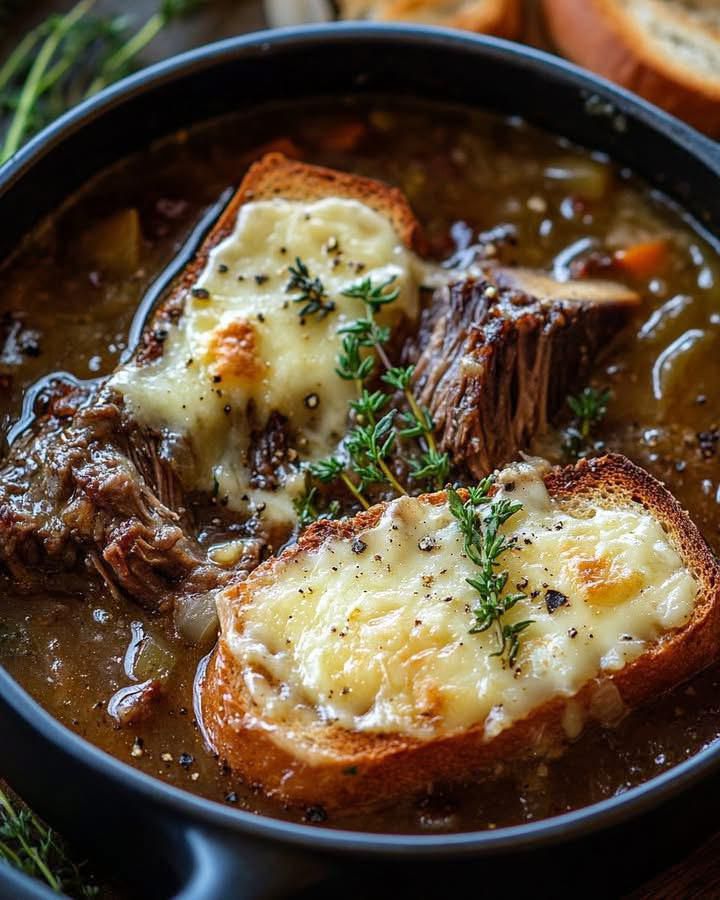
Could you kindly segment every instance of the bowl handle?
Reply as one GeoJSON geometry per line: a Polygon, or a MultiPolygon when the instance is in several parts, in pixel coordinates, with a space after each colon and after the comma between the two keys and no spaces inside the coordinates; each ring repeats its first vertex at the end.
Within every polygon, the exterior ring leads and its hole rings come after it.
{"type": "Polygon", "coordinates": [[[293,895],[332,876],[337,871],[329,856],[321,857],[309,851],[296,849],[288,845],[198,828],[191,828],[184,832],[182,841],[186,853],[185,874],[182,884],[173,900],[226,900],[233,897],[241,897],[245,900],[265,900],[293,895]]]}

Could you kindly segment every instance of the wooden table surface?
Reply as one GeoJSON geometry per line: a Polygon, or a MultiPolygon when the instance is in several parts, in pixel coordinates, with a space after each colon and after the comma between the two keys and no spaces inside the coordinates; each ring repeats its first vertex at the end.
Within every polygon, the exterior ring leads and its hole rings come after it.
{"type": "MultiPolygon", "coordinates": [[[[687,898],[720,898],[720,830],[713,835],[714,823],[708,820],[699,832],[712,835],[707,839],[699,838],[686,855],[666,868],[659,864],[656,874],[630,894],[621,889],[615,896],[625,895],[633,900],[647,900],[653,898],[680,900],[687,898]]],[[[265,25],[260,2],[256,0],[211,0],[202,14],[168,28],[148,49],[143,58],[147,62],[158,60],[179,51],[224,37],[256,29],[265,25]]],[[[47,2],[30,2],[20,6],[20,11],[0,34],[0,63],[26,30],[53,10],[66,10],[73,4],[67,0],[47,0],[47,2]]],[[[565,881],[561,878],[551,887],[538,886],[538,895],[544,897],[580,896],[584,897],[599,896],[593,888],[593,873],[589,871],[584,883],[574,877],[565,881]]],[[[143,21],[158,7],[158,0],[98,0],[97,11],[122,12],[143,21]]],[[[548,46],[535,0],[525,0],[527,11],[526,42],[538,46],[548,46]]],[[[472,888],[472,893],[483,892],[492,885],[478,881],[472,888]]],[[[708,819],[715,814],[708,810],[697,810],[702,819],[708,819]]],[[[598,860],[599,866],[612,866],[612,860],[598,860]]],[[[676,825],[679,835],[686,825],[680,820],[676,825]]],[[[603,888],[604,896],[614,896],[607,889],[603,888]]],[[[325,896],[327,892],[321,888],[317,896],[325,896]]],[[[328,896],[336,893],[332,888],[328,896]]],[[[423,896],[436,896],[434,892],[423,896]]]]}

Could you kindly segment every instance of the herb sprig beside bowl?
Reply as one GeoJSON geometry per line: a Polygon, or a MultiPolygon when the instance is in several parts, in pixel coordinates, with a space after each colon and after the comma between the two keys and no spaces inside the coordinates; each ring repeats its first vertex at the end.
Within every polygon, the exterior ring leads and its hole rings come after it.
{"type": "Polygon", "coordinates": [[[5,136],[0,147],[0,164],[12,157],[29,137],[81,100],[93,95],[103,88],[132,71],[137,65],[139,54],[168,24],[198,9],[205,0],[162,0],[157,11],[136,31],[132,30],[129,18],[123,15],[99,15],[93,12],[97,0],[81,0],[68,13],[51,15],[28,33],[0,67],[0,112],[6,120],[5,136]]]}
{"type": "Polygon", "coordinates": [[[84,872],[84,864],[78,865],[72,860],[62,839],[23,804],[13,799],[8,792],[0,788],[0,863],[4,862],[44,883],[55,892],[77,898],[89,898],[98,896],[99,888],[90,882],[84,872]]]}

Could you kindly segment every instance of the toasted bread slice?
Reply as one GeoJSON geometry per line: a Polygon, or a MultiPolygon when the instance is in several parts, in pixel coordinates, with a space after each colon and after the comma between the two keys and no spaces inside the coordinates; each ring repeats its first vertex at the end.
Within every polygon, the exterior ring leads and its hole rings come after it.
{"type": "Polygon", "coordinates": [[[634,91],[711,135],[720,135],[720,8],[715,0],[557,0],[543,0],[550,33],[558,48],[573,60],[634,91]]]}
{"type": "MultiPolygon", "coordinates": [[[[249,168],[240,185],[158,314],[162,320],[175,320],[189,292],[207,265],[212,250],[232,233],[241,207],[248,202],[278,198],[292,201],[311,202],[327,198],[341,198],[361,202],[388,219],[408,249],[421,253],[426,250],[421,228],[404,194],[398,189],[376,180],[305,163],[289,157],[287,152],[295,149],[290,141],[277,141],[278,151],[271,149],[249,168]]],[[[146,336],[147,347],[140,355],[143,362],[147,357],[153,358],[162,352],[162,343],[156,340],[156,329],[151,329],[146,336]]]]}
{"type": "Polygon", "coordinates": [[[218,602],[222,633],[201,685],[201,713],[209,743],[240,777],[288,803],[339,809],[412,794],[434,783],[488,777],[498,762],[557,754],[591,719],[612,725],[627,711],[691,676],[717,659],[720,634],[720,568],[696,528],[666,488],[622,456],[608,456],[558,470],[521,462],[498,473],[496,483],[505,496],[522,500],[524,507],[504,528],[517,542],[499,564],[509,572],[508,589],[527,594],[506,616],[510,623],[531,619],[515,662],[498,656],[496,632],[470,633],[477,596],[464,579],[478,573],[463,553],[462,539],[444,492],[375,506],[348,521],[318,521],[290,549],[259,567],[246,581],[223,591],[218,602]]]}
{"type": "Polygon", "coordinates": [[[510,38],[517,38],[521,28],[521,0],[339,0],[341,16],[348,18],[366,18],[389,21],[414,22],[445,26],[510,38]]]}
{"type": "Polygon", "coordinates": [[[420,227],[401,191],[369,178],[301,163],[274,151],[253,164],[161,311],[136,359],[116,371],[110,382],[134,420],[157,433],[166,430],[179,436],[187,447],[187,466],[183,465],[183,486],[188,490],[215,492],[224,504],[247,520],[256,515],[258,542],[265,542],[271,529],[292,530],[298,518],[293,502],[303,491],[304,479],[299,460],[312,461],[334,452],[347,423],[348,403],[357,397],[354,384],[335,375],[344,321],[361,317],[367,309],[361,298],[344,295],[359,280],[394,284],[398,296],[377,315],[395,338],[419,316],[420,280],[425,270],[416,255],[424,249],[420,227]],[[292,282],[304,267],[306,280],[320,287],[321,301],[313,300],[292,282]]]}

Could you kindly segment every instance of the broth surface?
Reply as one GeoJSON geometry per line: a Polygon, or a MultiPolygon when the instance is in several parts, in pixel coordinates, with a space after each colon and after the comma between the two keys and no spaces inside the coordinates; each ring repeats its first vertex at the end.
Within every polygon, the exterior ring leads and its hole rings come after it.
{"type": "MultiPolygon", "coordinates": [[[[101,175],[31,236],[3,270],[0,304],[0,439],[10,438],[41,409],[48,376],[61,371],[83,380],[106,376],[128,352],[133,322],[142,297],[189,240],[198,223],[229,187],[238,185],[251,150],[280,137],[293,140],[301,159],[386,180],[404,189],[439,258],[448,256],[472,234],[510,223],[518,232],[512,260],[568,277],[572,264],[594,250],[600,255],[661,236],[670,248],[661,270],[633,282],[645,298],[633,322],[597,366],[592,383],[614,393],[598,435],[608,449],[625,454],[664,481],[690,513],[714,551],[720,550],[720,473],[717,456],[720,433],[720,270],[715,249],[667,202],[629,174],[564,142],[517,123],[463,110],[390,104],[380,100],[339,106],[307,105],[303,110],[269,109],[258,116],[229,118],[166,140],[101,175]],[[114,224],[125,234],[140,226],[137,240],[105,259],[98,233],[111,244],[114,224]]],[[[208,650],[186,646],[163,621],[89,579],[85,598],[18,594],[5,577],[0,615],[0,662],[57,718],[100,747],[150,774],[213,799],[277,816],[295,817],[223,772],[204,746],[193,711],[193,687],[197,666],[208,650]],[[166,691],[147,719],[121,727],[106,711],[111,696],[132,683],[125,666],[126,648],[140,632],[162,635],[178,658],[166,691]]],[[[587,732],[560,760],[504,769],[495,781],[435,792],[376,814],[331,817],[325,825],[397,832],[440,832],[502,826],[547,817],[617,794],[692,755],[720,736],[719,667],[628,716],[617,729],[587,732]]],[[[556,462],[565,462],[560,431],[542,436],[532,449],[556,462]]]]}

